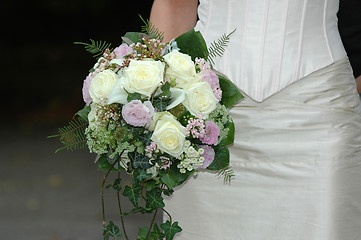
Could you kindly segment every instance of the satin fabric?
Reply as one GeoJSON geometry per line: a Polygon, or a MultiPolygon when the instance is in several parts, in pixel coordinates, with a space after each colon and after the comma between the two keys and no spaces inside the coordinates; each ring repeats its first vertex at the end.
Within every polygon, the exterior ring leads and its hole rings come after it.
{"type": "Polygon", "coordinates": [[[200,0],[198,11],[199,18],[196,27],[203,35],[209,45],[220,38],[222,34],[227,34],[235,30],[222,58],[216,58],[215,68],[230,78],[243,92],[256,101],[260,102],[291,84],[316,70],[326,66],[346,56],[337,27],[337,15],[339,0],[200,0]]]}
{"type": "Polygon", "coordinates": [[[236,136],[234,145],[230,147],[231,164],[236,176],[229,184],[225,184],[212,173],[201,172],[176,190],[173,196],[166,200],[166,209],[184,230],[176,236],[175,240],[359,240],[361,235],[361,107],[348,59],[344,58],[303,78],[261,103],[256,102],[248,97],[231,109],[231,114],[236,124],[236,136]]]}

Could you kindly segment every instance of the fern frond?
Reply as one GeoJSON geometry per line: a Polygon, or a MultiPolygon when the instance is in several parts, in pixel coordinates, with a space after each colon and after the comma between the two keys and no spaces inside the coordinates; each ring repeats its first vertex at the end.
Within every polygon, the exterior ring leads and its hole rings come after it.
{"type": "Polygon", "coordinates": [[[65,145],[64,146],[56,150],[56,152],[66,149],[67,151],[71,150],[72,151],[78,149],[82,149],[86,148],[86,144],[87,140],[85,134],[85,130],[88,126],[88,122],[82,118],[81,117],[77,117],[72,120],[71,120],[67,126],[58,129],[59,134],[51,136],[49,136],[49,138],[58,137],[60,137],[60,142],[65,145]]]}
{"type": "Polygon", "coordinates": [[[96,41],[92,39],[90,39],[91,43],[75,42],[73,43],[75,44],[84,45],[86,51],[94,55],[93,56],[93,57],[98,58],[103,55],[103,54],[106,49],[110,49],[112,52],[112,49],[109,48],[111,47],[111,43],[107,43],[106,41],[96,41]]]}
{"type": "Polygon", "coordinates": [[[217,57],[221,57],[224,54],[225,48],[228,44],[231,36],[235,31],[236,30],[235,28],[232,32],[227,35],[223,34],[218,40],[213,42],[210,46],[208,50],[209,52],[209,54],[206,60],[210,61],[211,64],[214,64],[214,62],[213,58],[217,57]]]}
{"type": "Polygon", "coordinates": [[[232,171],[231,166],[227,166],[227,167],[221,169],[217,171],[218,178],[219,177],[223,177],[223,179],[224,183],[228,183],[229,184],[232,179],[235,175],[233,169],[232,171]]]}
{"type": "Polygon", "coordinates": [[[163,41],[164,37],[164,33],[162,32],[149,21],[150,20],[145,20],[139,15],[144,24],[141,28],[142,33],[144,33],[153,38],[159,39],[159,40],[163,41]]]}

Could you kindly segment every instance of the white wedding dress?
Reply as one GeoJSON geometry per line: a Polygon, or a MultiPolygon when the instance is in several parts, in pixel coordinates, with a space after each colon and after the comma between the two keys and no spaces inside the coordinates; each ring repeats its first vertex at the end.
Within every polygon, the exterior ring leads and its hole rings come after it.
{"type": "Polygon", "coordinates": [[[215,67],[231,79],[248,96],[230,110],[236,125],[235,144],[230,147],[231,163],[236,175],[228,186],[213,173],[201,172],[176,190],[173,196],[166,201],[166,209],[184,230],[174,238],[181,240],[361,240],[361,108],[350,66],[337,32],[337,17],[338,0],[201,0],[199,8],[199,20],[196,27],[205,37],[208,43],[236,28],[224,57],[217,60],[215,67]]]}

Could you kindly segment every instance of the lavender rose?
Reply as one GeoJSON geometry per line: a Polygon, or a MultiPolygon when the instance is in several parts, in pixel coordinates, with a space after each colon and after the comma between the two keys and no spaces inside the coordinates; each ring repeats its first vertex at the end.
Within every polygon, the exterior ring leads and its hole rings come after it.
{"type": "Polygon", "coordinates": [[[143,127],[148,125],[152,118],[154,114],[154,108],[151,103],[150,101],[146,101],[143,103],[139,100],[133,100],[127,104],[123,106],[122,111],[122,115],[124,120],[129,124],[138,127],[143,127]]]}

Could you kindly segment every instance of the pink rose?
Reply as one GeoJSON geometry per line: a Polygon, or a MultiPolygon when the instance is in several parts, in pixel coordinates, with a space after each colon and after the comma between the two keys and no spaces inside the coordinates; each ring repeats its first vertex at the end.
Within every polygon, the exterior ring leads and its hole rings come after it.
{"type": "Polygon", "coordinates": [[[219,80],[218,76],[210,68],[206,67],[203,67],[207,65],[204,65],[199,74],[200,77],[202,81],[207,82],[209,83],[217,99],[220,101],[222,97],[222,91],[220,87],[219,80]]]}
{"type": "Polygon", "coordinates": [[[133,48],[129,47],[126,43],[124,43],[119,46],[120,47],[115,48],[113,52],[114,52],[116,56],[115,55],[115,59],[123,59],[124,57],[125,56],[131,54],[133,52],[133,48]]]}
{"type": "Polygon", "coordinates": [[[86,105],[90,106],[89,105],[92,101],[92,99],[90,95],[89,90],[91,83],[91,82],[93,78],[91,75],[88,75],[84,81],[83,86],[82,93],[83,95],[83,99],[86,104],[86,105]]]}
{"type": "Polygon", "coordinates": [[[201,137],[199,138],[203,143],[211,145],[216,145],[218,141],[218,137],[220,133],[220,128],[212,121],[206,121],[205,126],[206,124],[205,130],[205,134],[201,137]]]}
{"type": "Polygon", "coordinates": [[[204,161],[202,166],[200,168],[204,169],[208,167],[214,160],[215,156],[215,152],[213,148],[207,145],[201,145],[198,147],[200,147],[204,150],[204,154],[203,152],[202,157],[204,157],[204,161]]]}
{"type": "Polygon", "coordinates": [[[133,100],[122,107],[122,115],[124,120],[129,124],[138,127],[143,127],[149,124],[150,121],[154,114],[154,108],[151,103],[150,101],[146,101],[143,103],[139,100],[133,100]]]}

